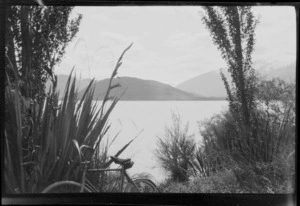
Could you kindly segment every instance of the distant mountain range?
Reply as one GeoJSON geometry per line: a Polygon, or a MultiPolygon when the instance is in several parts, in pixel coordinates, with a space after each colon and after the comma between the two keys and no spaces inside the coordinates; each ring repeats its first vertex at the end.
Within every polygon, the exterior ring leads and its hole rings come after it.
{"type": "Polygon", "coordinates": [[[259,68],[260,73],[264,78],[269,80],[277,77],[284,80],[288,82],[292,81],[295,82],[296,80],[296,64],[294,63],[283,66],[275,68],[277,69],[272,69],[264,70],[264,68],[259,68]]]}
{"type": "MultiPolygon", "coordinates": [[[[219,71],[215,70],[216,71],[211,71],[200,75],[185,81],[177,85],[176,88],[180,89],[184,91],[189,92],[196,94],[200,94],[206,96],[214,96],[223,97],[227,96],[223,81],[221,78],[219,71]]],[[[272,63],[260,62],[254,65],[254,67],[259,74],[265,79],[269,80],[277,77],[286,81],[295,81],[296,73],[296,67],[295,63],[294,63],[276,68],[276,64],[272,63]]],[[[230,74],[226,71],[224,71],[225,76],[231,81],[230,74]]]]}
{"type": "MultiPolygon", "coordinates": [[[[226,96],[226,92],[223,81],[222,80],[219,72],[217,71],[212,71],[200,75],[183,82],[176,86],[176,88],[181,89],[179,90],[190,92],[196,94],[200,94],[206,96],[215,96],[224,97],[226,96]]],[[[225,75],[228,76],[228,74],[225,75]]]]}
{"type": "MultiPolygon", "coordinates": [[[[150,80],[146,80],[130,77],[122,77],[113,79],[113,85],[118,83],[122,86],[111,90],[111,96],[119,96],[125,91],[120,100],[129,100],[134,101],[138,100],[151,101],[157,101],[180,100],[210,100],[211,98],[205,97],[201,95],[193,94],[177,89],[169,85],[156,81],[150,80]]],[[[96,82],[95,86],[94,99],[102,100],[108,87],[109,79],[104,79],[96,82]]],[[[79,98],[82,96],[85,90],[79,91],[79,98]]],[[[218,100],[218,98],[212,98],[213,99],[218,100]]]]}
{"type": "MultiPolygon", "coordinates": [[[[112,96],[120,95],[126,88],[126,90],[120,100],[143,100],[147,101],[172,100],[222,100],[226,99],[226,91],[222,80],[219,71],[215,70],[200,75],[183,82],[174,87],[157,81],[140,79],[131,77],[122,77],[113,79],[113,84],[119,83],[122,86],[112,90],[111,95],[112,96]]],[[[278,77],[287,81],[295,81],[296,71],[295,63],[278,67],[276,69],[276,62],[268,63],[264,62],[260,62],[254,65],[259,74],[266,79],[270,79],[276,77],[278,77]]],[[[109,79],[100,80],[95,82],[95,88],[94,99],[103,99],[108,85],[109,79]]],[[[57,89],[60,93],[59,97],[62,98],[64,94],[65,86],[68,79],[68,75],[58,75],[57,89]]],[[[84,93],[84,89],[86,88],[91,80],[85,79],[77,79],[77,89],[79,92],[79,98],[84,93]]],[[[224,71],[225,76],[230,79],[230,75],[228,72],[224,71]]],[[[47,90],[50,86],[49,82],[46,85],[47,90]]]]}

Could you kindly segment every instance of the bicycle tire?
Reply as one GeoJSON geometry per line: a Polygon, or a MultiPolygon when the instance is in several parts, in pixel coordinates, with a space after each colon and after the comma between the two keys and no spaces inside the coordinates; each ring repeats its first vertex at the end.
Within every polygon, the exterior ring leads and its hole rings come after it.
{"type": "MultiPolygon", "coordinates": [[[[50,185],[43,190],[42,193],[80,193],[81,185],[80,183],[72,181],[58,181],[60,182],[56,182],[50,185]]],[[[86,187],[85,187],[83,192],[89,193],[93,192],[91,190],[86,187]]]]}
{"type": "Polygon", "coordinates": [[[160,192],[156,185],[150,180],[148,179],[136,179],[132,181],[134,182],[134,184],[138,187],[139,191],[136,188],[133,184],[128,184],[125,189],[124,192],[131,192],[136,193],[140,192],[145,193],[156,193],[160,192]]]}

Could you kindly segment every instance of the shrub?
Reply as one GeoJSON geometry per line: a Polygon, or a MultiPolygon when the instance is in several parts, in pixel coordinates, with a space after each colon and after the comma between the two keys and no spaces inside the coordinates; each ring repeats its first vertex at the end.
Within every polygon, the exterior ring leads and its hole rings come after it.
{"type": "Polygon", "coordinates": [[[256,165],[250,165],[252,166],[239,164],[233,169],[233,171],[239,183],[244,190],[248,193],[292,193],[294,189],[294,184],[295,180],[288,170],[285,163],[281,160],[277,160],[270,163],[256,163],[256,165]]]}
{"type": "Polygon", "coordinates": [[[227,149],[229,146],[225,141],[231,137],[232,126],[231,125],[231,120],[229,117],[228,113],[224,112],[223,114],[219,114],[214,116],[210,119],[205,120],[201,122],[200,133],[202,137],[202,146],[197,150],[196,155],[195,161],[192,163],[197,171],[196,176],[199,177],[207,177],[221,169],[225,166],[229,164],[230,157],[228,158],[229,154],[227,149]]]}
{"type": "Polygon", "coordinates": [[[189,185],[187,181],[185,182],[174,181],[172,178],[168,178],[170,179],[167,179],[163,182],[158,185],[159,190],[164,193],[190,193],[191,191],[189,187],[189,185]]]}
{"type": "Polygon", "coordinates": [[[193,161],[196,146],[192,135],[188,135],[188,122],[183,129],[181,119],[179,115],[172,114],[173,125],[170,127],[165,127],[165,133],[164,137],[158,138],[156,153],[156,157],[163,168],[171,172],[171,179],[182,182],[188,180],[189,174],[188,170],[190,166],[189,163],[192,159],[193,161]]]}
{"type": "Polygon", "coordinates": [[[194,192],[209,193],[242,193],[244,192],[242,188],[240,186],[237,180],[232,171],[228,170],[221,170],[223,171],[219,171],[208,177],[202,178],[196,178],[192,180],[190,184],[192,189],[194,192]]]}
{"type": "Polygon", "coordinates": [[[224,170],[217,172],[208,177],[204,177],[200,178],[199,177],[193,178],[188,182],[177,182],[170,179],[167,180],[159,185],[159,187],[162,192],[169,193],[245,193],[246,191],[241,188],[233,172],[229,170],[224,170]]]}

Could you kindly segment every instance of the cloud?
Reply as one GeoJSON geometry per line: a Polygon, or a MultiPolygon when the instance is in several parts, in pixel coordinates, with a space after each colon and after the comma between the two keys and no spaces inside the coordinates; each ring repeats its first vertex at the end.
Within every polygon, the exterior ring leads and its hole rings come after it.
{"type": "Polygon", "coordinates": [[[201,42],[201,38],[209,36],[209,32],[195,33],[179,32],[171,35],[166,39],[165,44],[166,46],[173,47],[182,47],[193,46],[193,44],[201,42]]]}
{"type": "Polygon", "coordinates": [[[129,38],[124,36],[125,35],[118,34],[120,33],[106,32],[101,32],[99,36],[99,38],[101,42],[105,42],[105,44],[110,45],[112,44],[110,43],[117,44],[123,44],[129,41],[129,38]],[[111,42],[107,42],[107,40],[109,41],[111,42]]]}

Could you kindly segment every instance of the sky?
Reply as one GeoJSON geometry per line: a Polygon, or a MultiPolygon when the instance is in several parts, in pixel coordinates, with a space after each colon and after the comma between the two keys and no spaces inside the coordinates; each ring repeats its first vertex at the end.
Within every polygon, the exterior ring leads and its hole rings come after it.
{"type": "MultiPolygon", "coordinates": [[[[202,8],[198,6],[105,6],[75,7],[72,15],[83,14],[78,34],[68,46],[63,60],[55,69],[56,74],[69,74],[74,65],[76,74],[82,78],[94,78],[98,80],[109,78],[121,53],[133,42],[133,45],[124,56],[122,65],[119,69],[118,77],[127,76],[159,81],[174,86],[198,75],[225,67],[225,63],[205,26],[202,22],[200,14],[202,8]]],[[[286,65],[296,61],[296,17],[294,8],[289,6],[260,6],[252,8],[254,15],[260,18],[260,22],[257,26],[255,49],[253,53],[253,62],[272,62],[278,65],[286,65]]]]}

